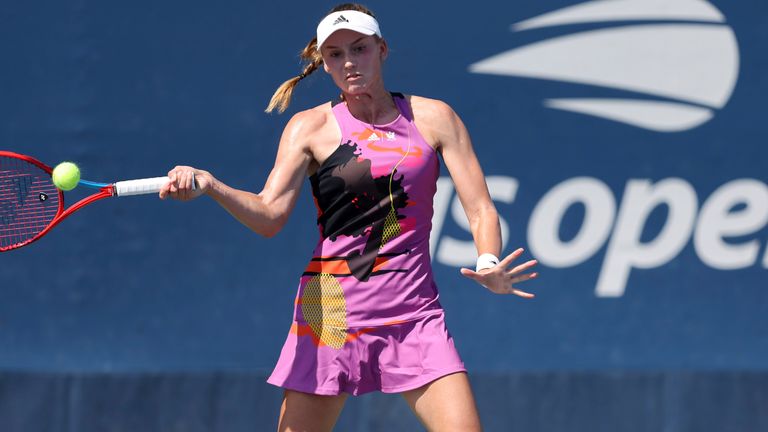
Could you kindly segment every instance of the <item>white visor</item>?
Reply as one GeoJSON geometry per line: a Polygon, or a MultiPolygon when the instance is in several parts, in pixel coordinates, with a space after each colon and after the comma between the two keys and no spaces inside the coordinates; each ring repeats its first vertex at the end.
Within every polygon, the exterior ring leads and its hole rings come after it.
{"type": "Polygon", "coordinates": [[[319,24],[317,28],[317,46],[319,50],[328,37],[338,30],[345,29],[351,30],[366,35],[377,35],[381,38],[381,32],[378,23],[375,18],[367,14],[361,12],[349,10],[350,11],[341,11],[332,13],[325,17],[319,24]]]}

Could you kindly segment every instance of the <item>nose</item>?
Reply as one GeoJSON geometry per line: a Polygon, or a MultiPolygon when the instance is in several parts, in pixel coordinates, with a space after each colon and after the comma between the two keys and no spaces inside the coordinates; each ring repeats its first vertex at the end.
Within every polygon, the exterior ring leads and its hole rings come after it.
{"type": "Polygon", "coordinates": [[[353,68],[355,64],[350,53],[345,53],[344,56],[344,62],[343,64],[345,69],[349,69],[353,68]]]}

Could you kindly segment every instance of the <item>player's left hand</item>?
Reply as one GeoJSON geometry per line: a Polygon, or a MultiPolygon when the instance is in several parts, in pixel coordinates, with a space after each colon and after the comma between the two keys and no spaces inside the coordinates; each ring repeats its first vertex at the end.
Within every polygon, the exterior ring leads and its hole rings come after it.
{"type": "Polygon", "coordinates": [[[476,272],[470,269],[464,268],[460,270],[462,275],[474,280],[496,294],[513,294],[525,298],[533,298],[534,294],[523,291],[516,288],[514,285],[538,277],[538,272],[524,273],[533,267],[537,264],[537,260],[530,260],[509,270],[507,269],[515,260],[521,256],[524,250],[519,248],[507,256],[498,264],[492,268],[480,270],[480,272],[476,272]]]}

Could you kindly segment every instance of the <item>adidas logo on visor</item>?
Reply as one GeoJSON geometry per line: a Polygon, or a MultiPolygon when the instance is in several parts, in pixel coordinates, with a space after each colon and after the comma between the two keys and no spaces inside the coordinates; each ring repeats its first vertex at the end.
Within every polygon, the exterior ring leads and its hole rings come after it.
{"type": "Polygon", "coordinates": [[[340,15],[333,23],[334,26],[339,24],[343,22],[350,22],[342,15],[340,15]]]}

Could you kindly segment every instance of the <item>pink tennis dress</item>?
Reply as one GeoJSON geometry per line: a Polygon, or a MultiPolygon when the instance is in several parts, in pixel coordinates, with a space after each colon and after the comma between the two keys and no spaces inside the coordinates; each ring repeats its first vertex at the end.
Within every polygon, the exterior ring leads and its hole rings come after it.
{"type": "Polygon", "coordinates": [[[417,388],[447,374],[465,370],[446,327],[430,263],[429,239],[439,165],[437,154],[415,127],[408,102],[402,94],[392,94],[400,114],[392,123],[374,126],[360,121],[351,115],[345,103],[336,103],[332,109],[342,133],[341,144],[310,178],[318,213],[319,241],[299,283],[293,323],[277,364],[267,382],[284,388],[321,395],[335,395],[345,392],[356,395],[372,391],[400,392],[417,388]]]}

